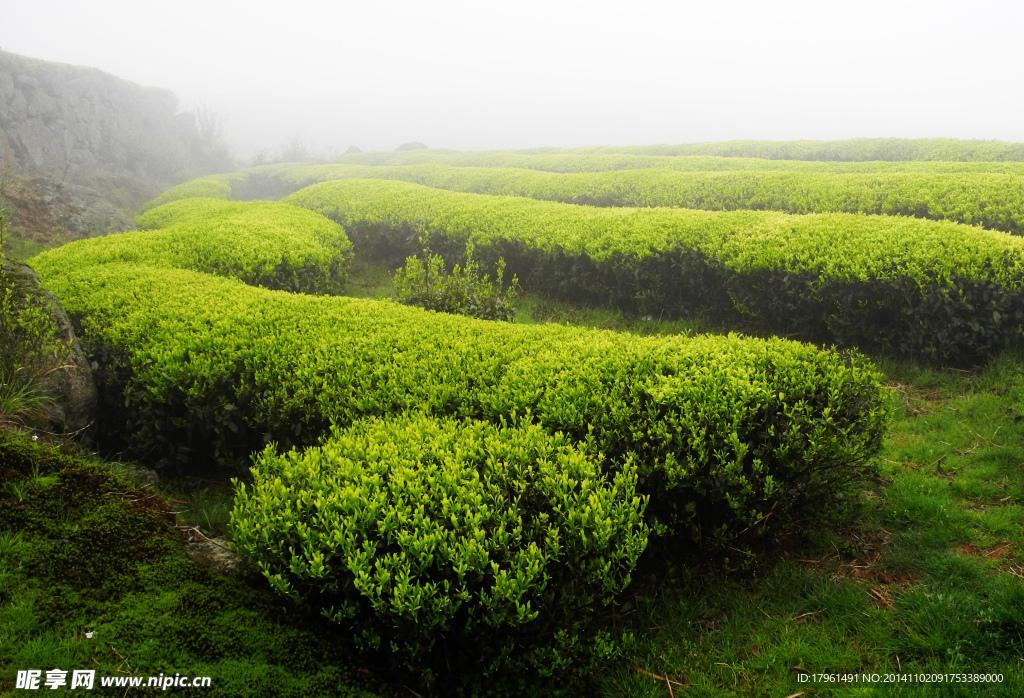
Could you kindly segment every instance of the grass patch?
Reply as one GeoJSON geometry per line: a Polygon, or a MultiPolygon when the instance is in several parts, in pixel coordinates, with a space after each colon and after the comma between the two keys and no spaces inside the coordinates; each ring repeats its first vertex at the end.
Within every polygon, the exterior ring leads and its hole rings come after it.
{"type": "Polygon", "coordinates": [[[985,369],[967,373],[883,362],[897,412],[880,465],[880,474],[863,494],[862,513],[850,526],[838,532],[816,531],[808,521],[803,538],[773,562],[745,580],[706,569],[696,573],[664,566],[658,574],[679,580],[673,584],[648,582],[651,594],[638,594],[629,624],[639,638],[632,665],[614,668],[604,680],[605,697],[668,696],[666,685],[649,674],[680,682],[674,695],[723,695],[780,696],[806,691],[811,695],[958,696],[1024,694],[1024,511],[1024,428],[1013,407],[1024,386],[1024,360],[1008,354],[985,369]],[[1002,684],[866,683],[859,679],[862,674],[1002,673],[1002,684]],[[857,674],[859,680],[843,683],[801,680],[801,674],[857,674]]]}
{"type": "MultiPolygon", "coordinates": [[[[89,463],[18,437],[0,432],[0,481],[21,487],[22,498],[11,496],[11,486],[0,490],[0,695],[13,690],[16,673],[22,669],[95,669],[99,676],[150,676],[182,674],[212,677],[212,687],[192,690],[176,688],[184,695],[223,696],[347,696],[368,698],[396,695],[326,622],[289,611],[266,585],[213,575],[189,560],[167,504],[161,497],[145,494],[101,465],[89,463]]],[[[158,689],[132,691],[132,695],[158,695],[158,689]]]]}

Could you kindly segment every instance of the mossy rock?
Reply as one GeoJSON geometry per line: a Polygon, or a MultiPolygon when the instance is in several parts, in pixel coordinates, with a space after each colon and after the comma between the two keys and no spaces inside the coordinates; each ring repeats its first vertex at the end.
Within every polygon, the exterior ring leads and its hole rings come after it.
{"type": "Polygon", "coordinates": [[[73,325],[56,296],[45,289],[36,273],[28,264],[4,258],[3,270],[9,282],[13,284],[15,295],[35,303],[47,311],[54,327],[54,337],[68,348],[68,354],[58,362],[40,368],[43,391],[56,399],[47,416],[53,431],[78,434],[85,443],[91,443],[94,424],[98,415],[98,394],[90,365],[76,337],[73,325]]]}

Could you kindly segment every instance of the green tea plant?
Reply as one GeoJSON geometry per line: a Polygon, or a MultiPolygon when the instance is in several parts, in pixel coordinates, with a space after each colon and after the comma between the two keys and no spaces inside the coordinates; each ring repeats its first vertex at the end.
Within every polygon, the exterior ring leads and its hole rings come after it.
{"type": "Polygon", "coordinates": [[[1024,150],[1019,143],[946,139],[852,139],[844,141],[737,141],[714,143],[620,147],[593,147],[523,151],[458,152],[434,151],[345,154],[337,162],[365,165],[403,165],[427,163],[441,163],[460,166],[517,167],[563,171],[588,171],[650,167],[694,169],[694,163],[702,163],[697,169],[805,169],[819,171],[846,171],[919,170],[1024,172],[1024,150]]]}
{"type": "Polygon", "coordinates": [[[736,337],[648,338],[559,326],[494,323],[365,299],[280,293],[190,271],[112,264],[90,267],[64,264],[57,249],[38,264],[41,272],[81,321],[83,336],[103,362],[105,409],[123,439],[141,453],[157,452],[200,467],[212,457],[238,465],[270,440],[287,447],[315,445],[331,424],[348,425],[371,416],[395,416],[414,409],[436,416],[470,417],[496,423],[526,419],[604,453],[616,469],[632,457],[640,469],[641,491],[652,496],[651,516],[660,519],[664,531],[691,532],[707,544],[739,534],[774,508],[773,524],[785,511],[826,506],[851,483],[864,475],[887,421],[884,392],[871,365],[857,354],[841,355],[786,340],[758,340],[736,337]]]}
{"type": "Polygon", "coordinates": [[[364,255],[407,244],[425,231],[445,258],[456,255],[470,241],[482,258],[504,257],[525,287],[570,300],[606,303],[645,314],[677,315],[698,312],[729,319],[747,315],[771,331],[816,341],[886,351],[945,365],[972,365],[1020,343],[1024,316],[1024,238],[967,226],[895,216],[836,214],[791,215],[753,211],[708,212],[684,209],[599,209],[518,198],[449,192],[408,183],[377,180],[338,180],[312,185],[282,200],[316,211],[341,223],[364,255]]]}
{"type": "MultiPolygon", "coordinates": [[[[233,202],[210,198],[191,198],[177,201],[152,209],[137,217],[141,230],[79,241],[62,248],[56,256],[68,265],[98,266],[103,264],[126,263],[145,266],[191,269],[233,277],[251,285],[312,294],[337,294],[343,289],[352,256],[352,246],[341,227],[318,215],[290,206],[267,202],[233,202]]],[[[51,255],[43,252],[33,262],[45,266],[51,255]]]]}
{"type": "MultiPolygon", "coordinates": [[[[184,673],[212,677],[212,685],[201,690],[209,698],[276,695],[285,698],[397,698],[402,687],[386,685],[373,665],[375,677],[368,673],[351,642],[328,623],[302,614],[282,614],[282,600],[267,587],[207,571],[188,557],[168,512],[173,506],[152,492],[140,497],[134,483],[114,474],[105,462],[73,455],[74,448],[49,446],[0,429],[0,633],[4,671],[0,679],[0,694],[14,694],[17,671],[44,667],[68,669],[88,666],[104,676],[149,675],[184,673]]],[[[98,675],[94,693],[113,694],[113,689],[103,689],[98,675]]]]}
{"type": "MultiPolygon", "coordinates": [[[[1024,230],[1024,175],[983,172],[892,172],[841,173],[794,170],[679,171],[671,168],[559,173],[524,169],[481,167],[452,167],[441,163],[406,166],[293,166],[258,175],[280,181],[280,191],[287,193],[318,182],[340,179],[396,179],[452,191],[538,199],[595,206],[670,207],[719,211],[742,210],[771,210],[797,214],[839,212],[878,215],[895,215],[956,222],[1020,235],[1024,230]]],[[[243,173],[247,180],[257,177],[255,171],[243,173]]]]}
{"type": "Polygon", "coordinates": [[[494,282],[487,274],[481,277],[479,266],[473,258],[472,244],[467,245],[465,255],[466,261],[463,267],[457,264],[448,272],[442,256],[430,252],[427,235],[420,238],[422,249],[421,255],[407,258],[405,267],[396,271],[393,278],[396,298],[400,303],[440,312],[464,315],[480,319],[513,322],[516,312],[513,303],[518,291],[518,278],[514,275],[508,288],[502,288],[505,266],[504,258],[499,258],[494,282]]]}
{"type": "Polygon", "coordinates": [[[271,444],[254,460],[252,485],[237,483],[231,522],[234,544],[257,564],[276,591],[350,629],[358,643],[367,649],[383,648],[429,680],[431,671],[457,674],[468,671],[485,676],[503,668],[548,675],[594,667],[616,653],[618,647],[594,620],[594,612],[624,590],[649,534],[642,521],[645,500],[635,495],[636,469],[627,467],[606,478],[597,459],[582,452],[562,434],[551,435],[537,425],[498,427],[479,422],[410,416],[365,422],[335,432],[318,447],[279,455],[271,444]]]}
{"type": "Polygon", "coordinates": [[[144,204],[140,209],[143,213],[168,203],[186,198],[230,198],[233,184],[241,180],[243,176],[235,173],[209,175],[185,182],[169,189],[157,197],[144,204]]]}

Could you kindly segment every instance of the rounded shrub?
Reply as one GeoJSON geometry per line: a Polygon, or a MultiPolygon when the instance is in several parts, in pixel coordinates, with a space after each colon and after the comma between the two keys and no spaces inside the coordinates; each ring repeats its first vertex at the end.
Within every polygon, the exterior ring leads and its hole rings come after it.
{"type": "Polygon", "coordinates": [[[536,425],[512,427],[407,414],[394,420],[369,420],[332,433],[319,447],[277,455],[272,445],[255,458],[252,485],[237,483],[231,522],[236,547],[256,563],[277,592],[351,627],[356,640],[364,649],[382,648],[429,680],[434,670],[531,670],[543,675],[592,666],[615,653],[614,644],[591,615],[625,588],[649,534],[642,520],[646,500],[635,494],[636,468],[622,468],[611,479],[602,474],[598,457],[580,452],[563,434],[551,434],[536,425]]]}

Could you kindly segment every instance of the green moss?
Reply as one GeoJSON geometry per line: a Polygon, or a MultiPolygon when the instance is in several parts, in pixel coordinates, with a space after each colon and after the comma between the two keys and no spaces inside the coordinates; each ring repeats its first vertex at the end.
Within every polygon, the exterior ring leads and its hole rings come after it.
{"type": "Polygon", "coordinates": [[[349,644],[323,621],[287,610],[265,585],[252,586],[240,580],[215,576],[191,561],[186,555],[165,501],[155,493],[137,488],[104,467],[0,431],[0,483],[22,485],[23,498],[17,499],[7,487],[0,489],[0,694],[12,689],[17,669],[94,668],[98,676],[180,674],[212,677],[212,688],[196,689],[195,696],[347,696],[365,698],[392,695],[388,688],[363,666],[349,644]]]}

